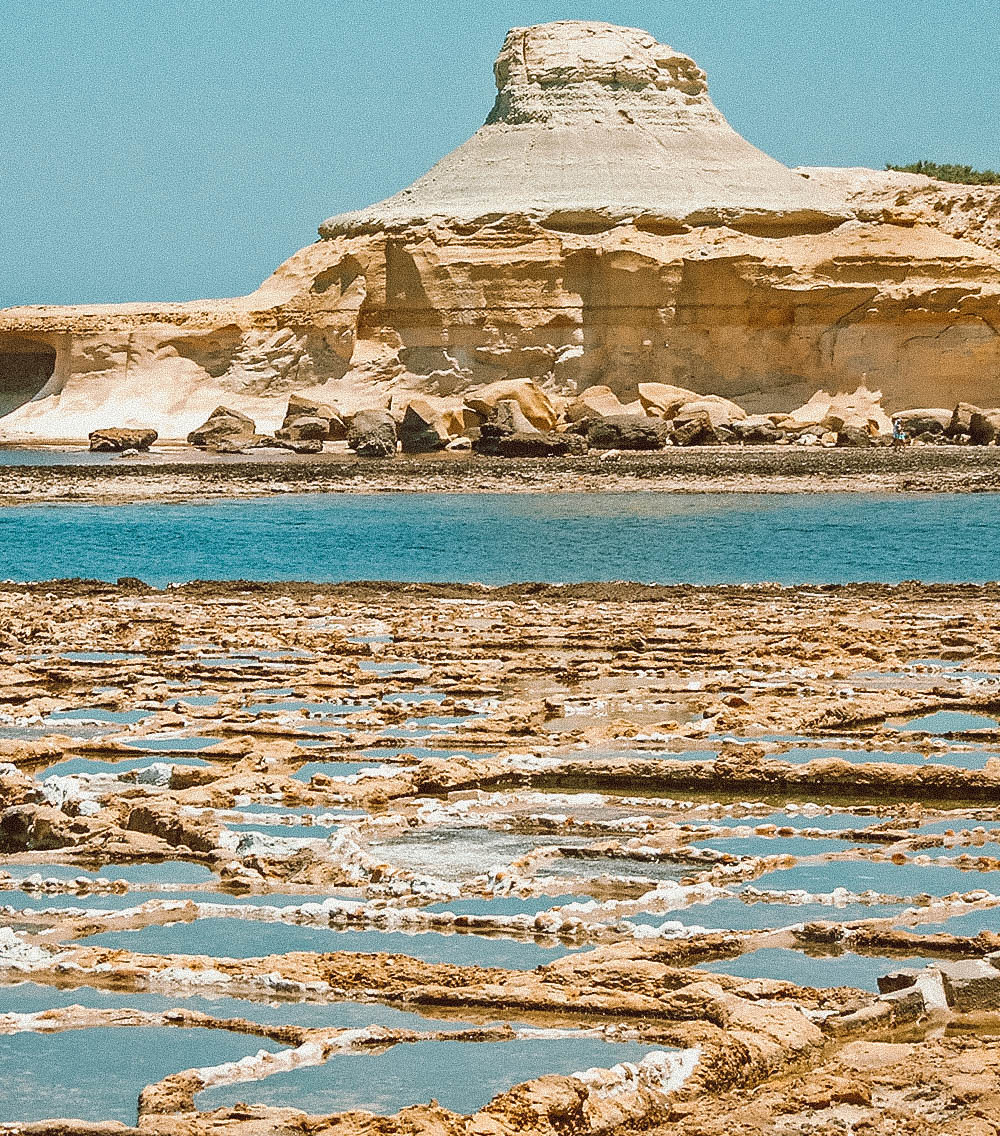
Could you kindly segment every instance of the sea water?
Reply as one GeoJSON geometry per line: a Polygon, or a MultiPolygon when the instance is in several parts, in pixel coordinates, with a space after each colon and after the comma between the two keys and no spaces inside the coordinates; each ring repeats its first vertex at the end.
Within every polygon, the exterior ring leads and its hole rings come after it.
{"type": "Polygon", "coordinates": [[[994,537],[1000,517],[1000,494],[708,494],[553,492],[461,494],[404,493],[299,495],[195,504],[14,506],[0,511],[0,578],[36,580],[75,576],[112,580],[133,575],[157,585],[193,579],[478,581],[493,584],[530,580],[556,582],[627,580],[654,583],[827,583],[906,580],[982,582],[1000,577],[994,537]]]}

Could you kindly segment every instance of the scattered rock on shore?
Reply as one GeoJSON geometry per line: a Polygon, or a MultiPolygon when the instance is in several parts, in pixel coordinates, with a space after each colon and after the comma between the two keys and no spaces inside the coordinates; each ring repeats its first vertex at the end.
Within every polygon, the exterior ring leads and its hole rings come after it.
{"type": "Polygon", "coordinates": [[[93,452],[121,453],[130,450],[142,452],[148,451],[150,447],[158,438],[157,430],[142,428],[127,428],[113,427],[94,431],[89,434],[89,449],[93,452]]]}
{"type": "Polygon", "coordinates": [[[387,410],[364,410],[355,414],[350,423],[347,434],[348,447],[361,457],[385,458],[394,456],[397,449],[397,430],[395,420],[387,410]]]}
{"type": "Polygon", "coordinates": [[[255,445],[259,440],[253,420],[244,414],[224,406],[219,406],[212,413],[203,425],[190,433],[187,439],[189,443],[199,448],[209,449],[222,453],[234,453],[255,445]]]}

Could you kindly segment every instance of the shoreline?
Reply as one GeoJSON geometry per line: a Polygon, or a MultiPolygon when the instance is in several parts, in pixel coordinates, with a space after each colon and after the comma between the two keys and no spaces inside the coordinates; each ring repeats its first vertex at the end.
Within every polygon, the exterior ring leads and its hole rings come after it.
{"type": "Polygon", "coordinates": [[[613,461],[595,455],[541,459],[509,459],[462,455],[399,456],[381,461],[340,454],[281,457],[263,461],[253,455],[213,456],[167,453],[97,464],[0,465],[0,507],[42,503],[61,504],[196,503],[220,498],[259,498],[297,493],[512,493],[537,492],[794,493],[952,493],[1000,491],[1000,447],[930,447],[817,450],[785,447],[695,447],[654,452],[623,453],[613,461]]]}

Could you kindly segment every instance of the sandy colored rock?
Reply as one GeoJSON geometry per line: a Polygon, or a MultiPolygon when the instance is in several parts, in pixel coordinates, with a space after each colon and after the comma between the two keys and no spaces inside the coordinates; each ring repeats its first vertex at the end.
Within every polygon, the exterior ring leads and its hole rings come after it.
{"type": "Polygon", "coordinates": [[[646,413],[666,419],[672,419],[680,407],[697,399],[698,395],[693,390],[660,383],[638,383],[637,388],[638,398],[646,413]]]}
{"type": "MultiPolygon", "coordinates": [[[[567,405],[566,416],[569,421],[576,422],[591,418],[609,418],[634,413],[630,408],[621,402],[611,388],[603,385],[595,385],[585,390],[567,405]]],[[[640,404],[638,413],[644,413],[640,404]]]]}
{"type": "Polygon", "coordinates": [[[89,436],[89,449],[93,452],[121,452],[132,449],[142,452],[147,451],[157,439],[157,431],[149,429],[108,428],[91,432],[89,436]]]}
{"type": "Polygon", "coordinates": [[[545,394],[529,379],[517,379],[498,382],[469,392],[464,399],[471,409],[487,418],[501,402],[513,401],[533,428],[543,431],[551,430],[556,424],[557,415],[554,407],[545,394]]]}
{"type": "Polygon", "coordinates": [[[388,411],[369,410],[360,412],[352,417],[347,436],[348,446],[360,457],[390,457],[395,455],[397,447],[397,434],[396,423],[388,411]]]}
{"type": "Polygon", "coordinates": [[[219,406],[212,413],[206,422],[188,435],[188,442],[197,447],[215,450],[221,452],[235,452],[253,444],[256,440],[256,428],[252,419],[238,411],[225,406],[219,406]]]}

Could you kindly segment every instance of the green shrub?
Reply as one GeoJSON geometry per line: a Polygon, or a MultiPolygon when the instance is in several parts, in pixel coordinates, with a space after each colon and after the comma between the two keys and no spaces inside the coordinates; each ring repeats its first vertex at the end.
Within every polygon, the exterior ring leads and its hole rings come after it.
{"type": "Polygon", "coordinates": [[[989,169],[979,171],[968,165],[952,164],[940,164],[927,160],[920,160],[908,165],[900,165],[886,164],[886,170],[922,174],[946,182],[973,185],[1000,185],[1000,173],[989,169]]]}

